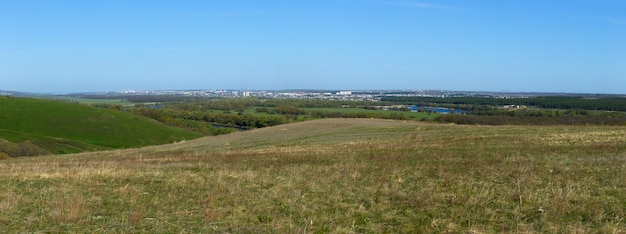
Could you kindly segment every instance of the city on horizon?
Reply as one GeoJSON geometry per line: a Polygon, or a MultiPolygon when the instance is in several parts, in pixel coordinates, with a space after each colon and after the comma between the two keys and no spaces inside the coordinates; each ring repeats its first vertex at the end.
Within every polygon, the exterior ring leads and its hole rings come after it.
{"type": "Polygon", "coordinates": [[[197,89],[167,89],[153,90],[133,89],[119,90],[115,91],[79,92],[32,92],[4,90],[0,89],[0,96],[44,96],[48,95],[57,96],[69,95],[73,96],[78,95],[170,95],[187,96],[226,97],[290,97],[303,95],[324,96],[336,95],[342,96],[363,95],[361,94],[384,96],[402,95],[411,96],[450,97],[475,96],[488,97],[524,97],[547,96],[615,96],[619,97],[626,96],[626,94],[610,93],[581,93],[559,92],[518,92],[505,90],[501,91],[494,91],[448,90],[426,89],[365,89],[361,90],[357,89],[208,89],[201,88],[197,89]]]}

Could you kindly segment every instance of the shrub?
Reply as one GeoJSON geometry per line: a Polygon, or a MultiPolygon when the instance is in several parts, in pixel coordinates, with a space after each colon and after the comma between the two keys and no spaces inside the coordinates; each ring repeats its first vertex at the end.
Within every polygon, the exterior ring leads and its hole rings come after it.
{"type": "Polygon", "coordinates": [[[42,149],[36,145],[29,141],[26,141],[19,144],[15,154],[14,156],[34,156],[48,154],[48,152],[42,149]]]}
{"type": "Polygon", "coordinates": [[[279,107],[275,107],[274,112],[285,115],[305,115],[306,113],[307,112],[303,109],[293,106],[277,106],[279,107]]]}

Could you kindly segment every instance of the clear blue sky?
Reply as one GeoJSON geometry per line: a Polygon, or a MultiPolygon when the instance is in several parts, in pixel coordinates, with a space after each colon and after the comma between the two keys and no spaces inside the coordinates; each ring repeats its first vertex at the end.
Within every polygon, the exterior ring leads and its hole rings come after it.
{"type": "Polygon", "coordinates": [[[620,0],[423,0],[204,0],[200,1],[154,0],[139,1],[127,0],[0,0],[0,90],[44,92],[65,92],[173,89],[424,89],[547,92],[626,93],[626,1],[620,0]]]}

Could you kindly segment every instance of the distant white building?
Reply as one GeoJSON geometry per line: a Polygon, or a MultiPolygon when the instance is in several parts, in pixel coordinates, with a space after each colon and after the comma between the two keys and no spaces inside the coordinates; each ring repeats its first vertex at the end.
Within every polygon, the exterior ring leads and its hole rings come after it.
{"type": "Polygon", "coordinates": [[[340,91],[336,94],[339,95],[352,95],[352,91],[340,91]]]}
{"type": "Polygon", "coordinates": [[[524,105],[506,105],[502,107],[505,109],[513,110],[516,109],[528,109],[528,107],[524,105]]]}

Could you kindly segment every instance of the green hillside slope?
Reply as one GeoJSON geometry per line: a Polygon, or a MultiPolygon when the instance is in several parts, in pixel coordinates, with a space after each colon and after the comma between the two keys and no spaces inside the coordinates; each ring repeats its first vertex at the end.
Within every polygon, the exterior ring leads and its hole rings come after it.
{"type": "Polygon", "coordinates": [[[16,143],[29,141],[53,153],[64,153],[107,148],[126,148],[168,143],[176,141],[201,137],[201,134],[182,129],[169,127],[152,120],[127,113],[81,105],[47,100],[35,99],[0,97],[0,138],[16,143]]]}
{"type": "Polygon", "coordinates": [[[76,140],[43,136],[0,129],[0,153],[5,153],[11,156],[30,156],[53,153],[58,154],[76,153],[88,151],[94,151],[111,149],[112,148],[87,143],[76,140]],[[10,141],[6,139],[11,139],[10,141]]]}

